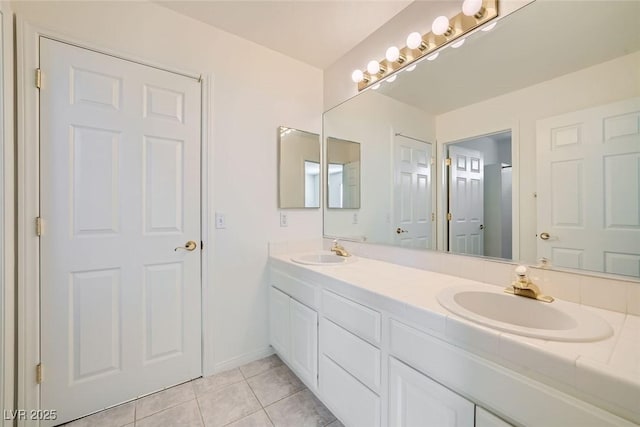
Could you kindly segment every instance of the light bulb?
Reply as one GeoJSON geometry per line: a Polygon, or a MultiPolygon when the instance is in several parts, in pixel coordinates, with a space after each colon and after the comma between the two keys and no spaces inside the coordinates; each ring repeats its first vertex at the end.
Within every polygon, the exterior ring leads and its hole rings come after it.
{"type": "Polygon", "coordinates": [[[390,46],[386,51],[385,57],[389,62],[393,62],[397,61],[400,56],[400,52],[398,48],[394,46],[390,46]]]}
{"type": "Polygon", "coordinates": [[[393,75],[387,79],[387,82],[391,83],[395,81],[397,77],[397,74],[395,74],[393,75]]]}
{"type": "Polygon", "coordinates": [[[464,15],[469,16],[474,16],[477,18],[481,18],[483,14],[483,0],[464,0],[462,7],[462,11],[464,15]]]}
{"type": "Polygon", "coordinates": [[[438,55],[439,57],[439,52],[437,52],[431,55],[426,58],[428,61],[432,61],[436,59],[437,59],[438,55]]]}
{"type": "Polygon", "coordinates": [[[466,39],[464,38],[462,39],[461,39],[452,44],[451,45],[452,48],[458,48],[462,46],[465,42],[466,39]]]}
{"type": "Polygon", "coordinates": [[[406,43],[407,41],[407,46],[411,49],[416,49],[420,47],[423,43],[422,37],[420,33],[416,32],[412,32],[407,38],[406,43]]]}
{"type": "Polygon", "coordinates": [[[368,62],[367,66],[367,70],[370,75],[374,75],[379,73],[378,72],[380,71],[380,65],[377,61],[373,60],[372,60],[368,62]]]}
{"type": "Polygon", "coordinates": [[[496,26],[497,22],[494,22],[489,25],[481,29],[483,30],[480,31],[486,32],[491,31],[496,26]]]}
{"type": "Polygon", "coordinates": [[[373,86],[372,87],[373,90],[376,90],[380,88],[380,83],[378,83],[373,86]]]}
{"type": "Polygon", "coordinates": [[[447,33],[451,33],[450,23],[449,19],[445,16],[439,16],[433,21],[432,28],[432,32],[436,35],[442,35],[447,33]]]}
{"type": "Polygon", "coordinates": [[[355,70],[354,70],[351,76],[353,82],[355,83],[359,83],[363,81],[364,79],[364,74],[361,70],[357,69],[355,70]]]}
{"type": "Polygon", "coordinates": [[[417,64],[414,64],[406,68],[407,73],[408,72],[412,72],[411,71],[415,70],[417,64]]]}

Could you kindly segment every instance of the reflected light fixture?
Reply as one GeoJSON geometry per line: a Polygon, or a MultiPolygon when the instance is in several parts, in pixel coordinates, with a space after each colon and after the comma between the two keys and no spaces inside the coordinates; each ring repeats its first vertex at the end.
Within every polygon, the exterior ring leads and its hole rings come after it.
{"type": "Polygon", "coordinates": [[[495,27],[497,24],[497,22],[494,22],[490,24],[483,28],[482,29],[481,31],[486,32],[490,31],[495,28],[495,27]]]}
{"type": "Polygon", "coordinates": [[[472,16],[476,18],[476,19],[480,19],[485,15],[486,9],[483,4],[483,0],[464,0],[463,4],[462,9],[463,14],[470,17],[472,16]]]}
{"type": "Polygon", "coordinates": [[[373,86],[372,87],[373,90],[375,90],[379,89],[381,84],[379,83],[378,83],[373,86]]]}
{"type": "Polygon", "coordinates": [[[437,52],[425,58],[429,61],[432,61],[436,59],[437,59],[438,55],[439,57],[439,52],[437,52]]]}
{"type": "Polygon", "coordinates": [[[418,64],[414,64],[406,68],[406,71],[409,72],[414,71],[417,65],[418,64]]]}
{"type": "Polygon", "coordinates": [[[466,39],[464,38],[461,39],[451,44],[452,49],[453,48],[458,48],[465,44],[466,39]]]}
{"type": "Polygon", "coordinates": [[[450,36],[453,32],[453,28],[450,25],[449,19],[445,16],[439,16],[432,22],[432,33],[438,36],[444,35],[446,37],[450,36]]]}
{"type": "Polygon", "coordinates": [[[387,79],[387,82],[391,83],[395,81],[397,78],[397,74],[395,74],[393,75],[387,79]]]}

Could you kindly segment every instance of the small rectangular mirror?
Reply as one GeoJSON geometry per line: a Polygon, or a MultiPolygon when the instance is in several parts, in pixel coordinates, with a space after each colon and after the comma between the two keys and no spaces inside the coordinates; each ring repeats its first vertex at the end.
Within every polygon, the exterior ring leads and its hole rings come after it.
{"type": "Polygon", "coordinates": [[[278,153],[279,195],[278,208],[283,209],[306,208],[320,208],[320,140],[318,134],[281,126],[278,130],[278,153]]]}
{"type": "Polygon", "coordinates": [[[329,137],[327,139],[327,204],[328,208],[347,209],[360,209],[360,143],[329,137]]]}

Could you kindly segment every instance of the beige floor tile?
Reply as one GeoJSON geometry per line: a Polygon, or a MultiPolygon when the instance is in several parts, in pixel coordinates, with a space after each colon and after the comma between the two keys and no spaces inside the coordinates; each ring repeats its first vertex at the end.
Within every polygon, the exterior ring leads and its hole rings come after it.
{"type": "Polygon", "coordinates": [[[69,427],[121,427],[133,422],[134,420],[135,402],[129,402],[97,413],[74,421],[65,425],[69,427]]]}
{"type": "Polygon", "coordinates": [[[136,427],[199,427],[203,426],[202,419],[196,400],[192,400],[154,414],[146,418],[136,421],[136,427]]]}
{"type": "Polygon", "coordinates": [[[136,403],[136,419],[139,420],[155,413],[169,408],[194,399],[195,395],[193,388],[192,383],[188,382],[139,399],[136,403]]]}
{"type": "Polygon", "coordinates": [[[247,381],[251,388],[262,405],[265,407],[304,388],[303,384],[285,364],[250,378],[247,381]]]}
{"type": "Polygon", "coordinates": [[[202,395],[197,398],[204,422],[207,427],[217,427],[222,426],[240,419],[261,409],[260,404],[246,382],[242,382],[230,385],[202,395]]]}
{"type": "Polygon", "coordinates": [[[227,425],[226,427],[273,427],[273,425],[264,411],[265,410],[261,410],[237,421],[227,425]]]}
{"type": "Polygon", "coordinates": [[[283,363],[279,357],[275,354],[255,361],[247,364],[240,367],[240,369],[245,378],[249,378],[262,373],[271,369],[282,365],[283,363]]]}
{"type": "Polygon", "coordinates": [[[193,381],[193,385],[196,395],[200,395],[228,385],[236,383],[245,380],[239,369],[233,369],[210,376],[197,379],[193,381]]]}
{"type": "Polygon", "coordinates": [[[333,415],[308,389],[306,389],[264,408],[275,427],[324,427],[336,419],[333,415]]]}

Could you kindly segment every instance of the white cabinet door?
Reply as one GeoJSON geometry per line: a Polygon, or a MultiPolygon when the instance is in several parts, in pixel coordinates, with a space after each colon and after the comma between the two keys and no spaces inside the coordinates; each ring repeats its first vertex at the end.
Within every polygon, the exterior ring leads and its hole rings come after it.
{"type": "Polygon", "coordinates": [[[290,323],[291,341],[290,362],[291,366],[301,378],[304,381],[313,388],[317,388],[317,345],[318,341],[317,337],[318,331],[317,313],[309,308],[290,298],[290,323]]]}
{"type": "Polygon", "coordinates": [[[513,427],[508,423],[482,408],[476,405],[476,412],[475,427],[513,427]]]}
{"type": "Polygon", "coordinates": [[[390,357],[389,372],[389,427],[413,427],[417,426],[452,427],[474,427],[474,404],[443,386],[395,359],[390,357]]]}
{"type": "Polygon", "coordinates": [[[289,313],[290,297],[277,289],[270,287],[270,343],[283,359],[289,359],[290,343],[290,320],[289,313]]]}

